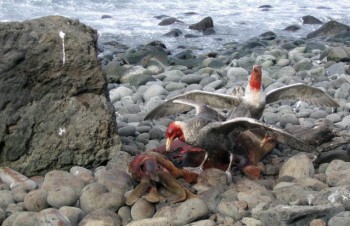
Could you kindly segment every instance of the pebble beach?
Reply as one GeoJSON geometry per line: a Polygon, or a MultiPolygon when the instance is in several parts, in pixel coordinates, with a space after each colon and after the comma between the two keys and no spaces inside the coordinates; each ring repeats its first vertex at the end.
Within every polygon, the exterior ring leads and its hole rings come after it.
{"type": "Polygon", "coordinates": [[[335,39],[301,39],[279,37],[272,32],[266,32],[244,42],[234,42],[226,43],[218,50],[196,54],[191,47],[179,47],[174,55],[165,45],[157,41],[136,47],[127,47],[118,43],[99,43],[101,66],[107,77],[109,98],[114,106],[119,135],[122,142],[121,151],[110,162],[93,169],[88,169],[78,166],[72,167],[70,171],[52,170],[44,176],[27,177],[6,167],[0,168],[0,222],[4,225],[143,225],[191,225],[201,226],[222,225],[248,226],[271,225],[325,225],[334,226],[350,224],[350,175],[346,172],[350,170],[349,144],[343,145],[323,155],[321,160],[315,160],[314,153],[301,153],[280,144],[258,164],[262,171],[261,180],[251,180],[238,171],[234,171],[233,183],[228,183],[225,172],[217,169],[209,169],[199,175],[198,182],[190,185],[180,179],[181,183],[190,188],[197,196],[180,203],[172,203],[165,201],[158,203],[151,203],[142,198],[131,206],[125,204],[126,195],[138,184],[131,177],[128,168],[133,157],[147,150],[155,149],[165,144],[165,129],[172,120],[183,120],[193,116],[193,112],[151,121],[144,121],[145,114],[167,99],[192,90],[201,90],[229,94],[238,86],[246,86],[251,67],[256,64],[262,65],[264,91],[268,91],[286,85],[297,83],[303,83],[322,89],[340,104],[339,108],[319,107],[296,100],[281,101],[267,106],[260,121],[285,129],[294,125],[311,126],[322,120],[329,121],[339,136],[350,136],[350,69],[349,65],[350,53],[350,36],[339,37],[335,39]]]}

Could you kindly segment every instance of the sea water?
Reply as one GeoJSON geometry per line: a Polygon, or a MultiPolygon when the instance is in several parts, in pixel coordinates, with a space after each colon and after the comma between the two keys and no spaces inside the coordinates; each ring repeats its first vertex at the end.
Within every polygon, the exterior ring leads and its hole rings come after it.
{"type": "Polygon", "coordinates": [[[277,0],[249,0],[243,1],[213,0],[106,0],[0,0],[0,22],[27,20],[49,15],[59,15],[79,20],[97,30],[102,40],[116,41],[131,47],[141,44],[145,44],[154,40],[160,40],[170,49],[175,49],[180,45],[203,49],[208,51],[216,49],[229,42],[242,42],[267,31],[273,31],[279,35],[291,37],[304,37],[310,32],[316,29],[321,25],[304,25],[296,32],[288,32],[283,29],[290,25],[302,25],[301,16],[311,15],[324,22],[335,20],[350,25],[350,1],[338,0],[329,1],[297,0],[293,1],[277,0]],[[208,16],[213,18],[216,35],[204,36],[199,32],[188,29],[189,25],[199,21],[208,16]],[[159,26],[158,23],[162,20],[155,17],[162,15],[174,17],[184,22],[166,26],[159,26]],[[164,37],[164,34],[175,28],[180,29],[184,34],[179,37],[164,37]],[[196,38],[184,38],[185,34],[200,35],[196,38]],[[271,8],[261,8],[268,4],[271,8]],[[109,18],[101,19],[107,14],[109,18]]]}

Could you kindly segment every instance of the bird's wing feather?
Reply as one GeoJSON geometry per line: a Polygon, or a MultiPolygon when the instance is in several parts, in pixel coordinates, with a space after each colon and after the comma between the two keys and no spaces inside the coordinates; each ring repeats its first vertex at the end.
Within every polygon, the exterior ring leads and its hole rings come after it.
{"type": "Polygon", "coordinates": [[[313,147],[305,143],[305,142],[282,129],[264,123],[252,118],[242,117],[237,117],[237,118],[226,121],[222,123],[215,124],[210,128],[212,132],[217,133],[228,134],[232,133],[232,135],[236,137],[242,132],[249,129],[262,128],[267,132],[269,136],[273,136],[278,142],[288,146],[291,148],[302,151],[309,152],[313,151],[314,149],[313,147]]]}
{"type": "Polygon", "coordinates": [[[241,98],[236,96],[231,96],[231,95],[215,93],[197,90],[189,92],[176,96],[169,100],[182,99],[184,99],[193,101],[194,102],[203,104],[208,105],[214,108],[223,108],[230,109],[235,106],[238,106],[241,102],[241,98]]]}
{"type": "Polygon", "coordinates": [[[203,91],[193,91],[183,94],[174,97],[166,101],[158,106],[152,110],[146,115],[145,120],[155,119],[184,112],[191,110],[194,106],[196,109],[195,103],[206,105],[216,108],[225,108],[230,109],[235,106],[239,105],[241,102],[241,98],[224,94],[219,94],[203,91]],[[187,103],[183,103],[177,102],[177,104],[175,100],[188,100],[193,102],[191,104],[187,103]]]}
{"type": "Polygon", "coordinates": [[[184,112],[192,110],[194,107],[191,105],[189,105],[181,103],[175,103],[172,101],[167,101],[162,104],[156,107],[152,110],[149,112],[147,114],[144,119],[147,120],[156,119],[171,115],[173,115],[184,112]]]}
{"type": "Polygon", "coordinates": [[[176,114],[188,111],[194,109],[192,108],[196,109],[196,115],[200,115],[199,114],[203,117],[217,121],[224,121],[225,117],[209,106],[189,100],[180,99],[176,99],[174,100],[165,102],[165,103],[160,105],[151,111],[146,115],[145,120],[154,119],[176,114]]]}
{"type": "Polygon", "coordinates": [[[320,89],[318,88],[309,86],[305,84],[299,83],[290,85],[275,89],[271,91],[266,94],[266,104],[268,104],[279,100],[286,99],[294,99],[301,100],[308,103],[315,105],[320,106],[339,107],[339,104],[331,97],[326,93],[320,89]]]}

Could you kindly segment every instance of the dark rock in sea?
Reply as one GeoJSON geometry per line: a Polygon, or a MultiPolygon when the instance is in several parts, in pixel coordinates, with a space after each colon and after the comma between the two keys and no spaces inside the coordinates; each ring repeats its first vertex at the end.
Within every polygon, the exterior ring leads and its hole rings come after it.
{"type": "Polygon", "coordinates": [[[163,19],[158,25],[163,26],[172,25],[170,24],[179,23],[183,23],[183,22],[173,17],[168,17],[170,18],[163,19]]]}
{"type": "Polygon", "coordinates": [[[74,165],[90,166],[97,165],[111,157],[112,149],[119,148],[119,139],[116,133],[116,127],[114,111],[106,92],[107,84],[106,79],[101,70],[96,50],[97,40],[97,31],[77,21],[58,16],[51,16],[23,22],[0,23],[0,51],[3,55],[0,60],[0,111],[0,152],[1,166],[6,165],[24,173],[28,176],[42,174],[52,169],[67,169],[74,165]]]}
{"type": "Polygon", "coordinates": [[[315,17],[310,15],[306,15],[308,16],[304,16],[301,18],[303,22],[303,24],[322,24],[322,21],[321,21],[315,17]]]}
{"type": "Polygon", "coordinates": [[[159,47],[165,49],[167,49],[165,44],[163,42],[156,40],[154,41],[152,41],[146,44],[146,46],[150,46],[159,47]]]}
{"type": "Polygon", "coordinates": [[[105,19],[114,18],[112,16],[108,15],[103,15],[102,14],[101,19],[105,19]]]}
{"type": "Polygon", "coordinates": [[[165,34],[164,35],[164,36],[171,37],[177,37],[181,36],[183,32],[181,30],[174,28],[176,29],[173,29],[167,33],[165,34]]]}
{"type": "Polygon", "coordinates": [[[277,38],[277,36],[274,32],[270,31],[263,33],[260,35],[258,36],[262,39],[260,40],[273,40],[277,38]]]}
{"type": "Polygon", "coordinates": [[[170,16],[166,15],[162,14],[164,15],[154,16],[154,18],[159,19],[161,19],[169,17],[170,16]]]}
{"type": "Polygon", "coordinates": [[[305,37],[308,38],[308,39],[318,37],[327,37],[339,34],[345,32],[350,31],[350,26],[340,23],[336,21],[329,21],[323,25],[318,29],[310,33],[305,37]]]}
{"type": "Polygon", "coordinates": [[[271,5],[262,5],[258,7],[263,11],[268,11],[273,8],[271,5]]]}
{"type": "Polygon", "coordinates": [[[203,19],[200,22],[193,24],[190,25],[189,28],[190,29],[201,31],[203,32],[210,28],[214,28],[214,24],[212,19],[211,17],[207,17],[203,19]]]}
{"type": "Polygon", "coordinates": [[[167,56],[169,55],[169,51],[165,48],[164,49],[165,45],[160,42],[153,42],[146,45],[142,45],[135,48],[131,48],[126,51],[125,53],[121,54],[118,55],[119,58],[126,61],[129,64],[134,64],[141,63],[141,61],[147,58],[151,58],[153,57],[159,60],[160,62],[165,63],[167,60],[167,56]]]}
{"type": "Polygon", "coordinates": [[[201,37],[199,35],[191,34],[187,34],[183,37],[188,38],[196,38],[201,37]]]}
{"type": "Polygon", "coordinates": [[[214,28],[209,28],[204,31],[203,32],[204,35],[211,35],[215,34],[215,32],[214,28]]]}
{"type": "Polygon", "coordinates": [[[293,32],[299,30],[301,27],[298,25],[290,25],[288,26],[282,30],[291,31],[293,32]]]}
{"type": "Polygon", "coordinates": [[[188,12],[184,13],[184,15],[189,16],[193,15],[197,15],[199,13],[193,12],[188,12]]]}
{"type": "Polygon", "coordinates": [[[262,5],[257,8],[269,8],[267,9],[273,8],[271,5],[262,5]]]}
{"type": "Polygon", "coordinates": [[[332,8],[325,6],[318,6],[317,9],[320,9],[331,10],[332,8]]]}

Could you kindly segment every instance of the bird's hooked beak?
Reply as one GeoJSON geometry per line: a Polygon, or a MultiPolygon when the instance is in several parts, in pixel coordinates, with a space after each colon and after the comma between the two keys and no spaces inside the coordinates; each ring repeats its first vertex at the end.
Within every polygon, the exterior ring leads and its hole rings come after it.
{"type": "Polygon", "coordinates": [[[266,133],[265,137],[263,138],[260,144],[260,148],[264,147],[265,145],[273,140],[273,138],[266,133]]]}
{"type": "Polygon", "coordinates": [[[166,141],[166,151],[169,152],[171,151],[171,147],[173,142],[173,139],[169,137],[168,137],[166,141]]]}

